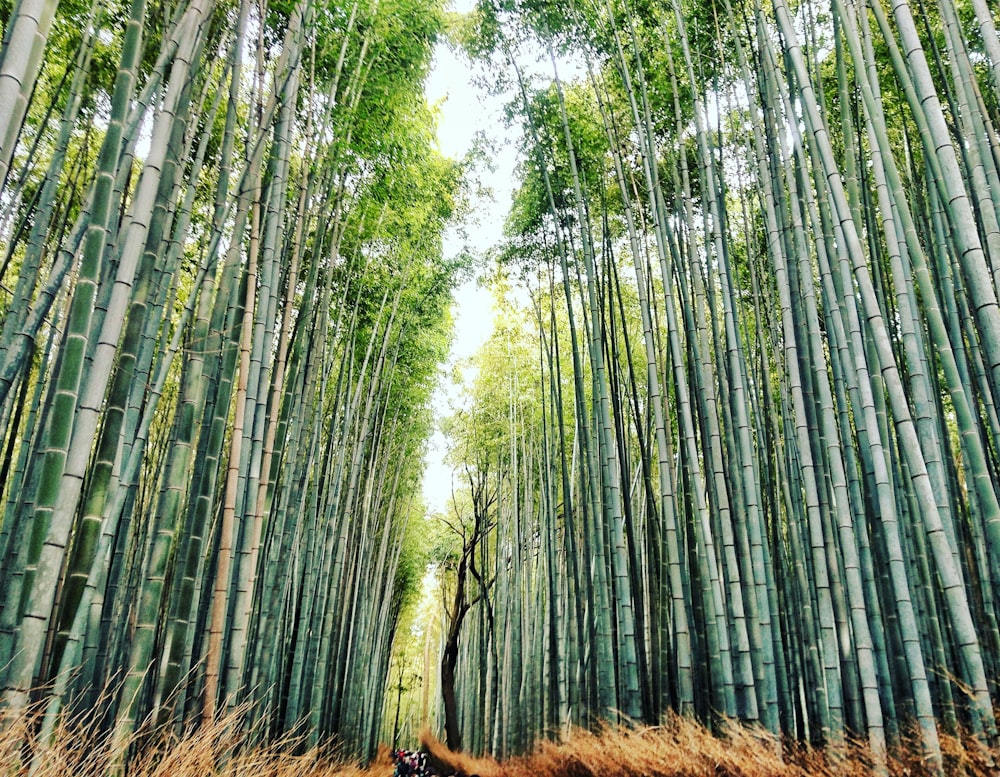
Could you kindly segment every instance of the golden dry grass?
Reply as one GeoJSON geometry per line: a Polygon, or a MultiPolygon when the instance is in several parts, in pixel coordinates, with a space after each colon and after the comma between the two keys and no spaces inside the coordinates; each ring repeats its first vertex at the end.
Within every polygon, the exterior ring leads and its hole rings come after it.
{"type": "MultiPolygon", "coordinates": [[[[564,742],[542,742],[531,755],[502,761],[453,753],[427,734],[423,742],[440,774],[478,775],[484,777],[791,777],[866,777],[873,774],[870,755],[863,746],[849,745],[833,750],[818,751],[799,747],[781,747],[776,739],[734,724],[724,737],[716,737],[694,722],[672,717],[662,726],[626,730],[576,731],[564,742]]],[[[296,755],[290,742],[264,748],[248,748],[237,718],[230,718],[179,737],[134,744],[124,774],[128,777],[390,777],[393,769],[385,747],[366,769],[319,750],[296,755]]],[[[59,730],[53,744],[45,748],[29,734],[35,721],[24,719],[0,733],[0,777],[28,774],[33,761],[32,777],[102,777],[112,772],[120,754],[113,752],[109,738],[95,735],[93,725],[59,730]]],[[[982,777],[996,775],[1000,752],[989,752],[971,740],[945,739],[944,744],[948,774],[982,777]]],[[[915,748],[888,764],[892,777],[917,777],[928,772],[915,748]]]]}
{"type": "MultiPolygon", "coordinates": [[[[475,774],[486,777],[868,777],[876,773],[869,749],[857,743],[821,751],[799,746],[782,746],[776,738],[735,724],[720,738],[693,721],[672,717],[663,726],[626,730],[607,730],[596,733],[577,731],[566,741],[542,743],[532,755],[498,763],[491,759],[479,759],[452,753],[431,738],[425,738],[424,746],[441,762],[466,775],[475,774]]],[[[973,777],[997,777],[1000,751],[989,752],[974,740],[945,739],[946,774],[973,777]]],[[[930,773],[916,746],[890,760],[888,773],[894,777],[917,777],[930,773]]]]}

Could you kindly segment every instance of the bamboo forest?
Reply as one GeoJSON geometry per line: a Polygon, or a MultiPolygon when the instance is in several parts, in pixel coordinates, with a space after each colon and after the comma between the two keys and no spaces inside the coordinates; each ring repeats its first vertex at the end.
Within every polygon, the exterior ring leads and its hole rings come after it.
{"type": "MultiPolygon", "coordinates": [[[[418,748],[422,730],[438,750],[476,759],[447,773],[509,774],[503,765],[563,742],[640,742],[645,733],[696,727],[723,744],[754,737],[783,769],[809,748],[856,774],[996,774],[1000,750],[1000,14],[993,0],[482,0],[459,10],[439,0],[0,0],[0,770],[4,774],[272,774],[216,771],[255,748],[351,765],[350,774],[391,774],[385,748],[418,748]],[[460,107],[480,133],[460,152],[437,140],[441,108],[424,90],[439,50],[503,110],[494,122],[475,102],[460,107]],[[458,290],[474,287],[492,299],[491,329],[473,354],[450,358],[458,290]],[[217,727],[230,733],[199,771],[170,767],[166,747],[217,727]],[[432,435],[443,435],[451,481],[441,507],[431,508],[421,487],[432,435]],[[495,242],[477,241],[477,227],[490,207],[489,175],[513,187],[495,242]]],[[[568,774],[771,774],[749,770],[584,769],[581,756],[568,774]]]]}

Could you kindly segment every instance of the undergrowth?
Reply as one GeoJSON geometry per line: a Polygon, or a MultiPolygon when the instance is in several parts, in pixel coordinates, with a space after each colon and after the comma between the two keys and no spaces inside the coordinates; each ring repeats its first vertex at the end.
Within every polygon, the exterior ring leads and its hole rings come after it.
{"type": "MultiPolygon", "coordinates": [[[[734,725],[720,737],[694,722],[672,716],[661,726],[591,732],[577,730],[561,742],[541,742],[530,755],[500,761],[451,752],[428,734],[422,742],[439,774],[478,775],[482,777],[861,777],[878,774],[869,750],[860,742],[818,749],[786,744],[757,730],[734,725]]],[[[330,749],[296,752],[296,742],[285,742],[266,747],[251,747],[236,715],[179,736],[155,737],[141,733],[127,744],[127,756],[116,750],[110,737],[96,733],[96,726],[85,723],[58,729],[49,745],[36,739],[37,719],[24,715],[20,720],[6,721],[0,736],[0,777],[103,777],[112,773],[130,777],[390,777],[393,769],[387,748],[381,748],[374,762],[364,767],[331,753],[330,749]]],[[[990,750],[971,737],[944,737],[942,742],[947,775],[996,776],[1000,750],[990,750]]],[[[887,773],[893,777],[917,777],[931,773],[914,742],[890,758],[887,773]]]]}

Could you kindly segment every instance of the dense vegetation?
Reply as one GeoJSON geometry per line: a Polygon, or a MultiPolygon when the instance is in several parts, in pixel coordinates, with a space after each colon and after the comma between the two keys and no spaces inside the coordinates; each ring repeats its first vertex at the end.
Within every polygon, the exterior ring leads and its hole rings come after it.
{"type": "Polygon", "coordinates": [[[476,361],[479,376],[453,426],[454,454],[468,480],[461,554],[453,557],[441,673],[448,745],[504,754],[522,752],[546,734],[604,719],[656,722],[668,708],[713,726],[733,717],[785,736],[818,744],[862,738],[879,764],[914,731],[932,771],[943,769],[940,734],[971,730],[985,742],[996,742],[1000,636],[997,627],[1000,561],[1000,386],[998,69],[995,19],[983,3],[863,3],[595,2],[563,4],[484,1],[466,29],[467,44],[512,95],[511,116],[523,129],[521,180],[498,259],[498,294],[506,300],[501,324],[476,361]]]}
{"type": "Polygon", "coordinates": [[[447,350],[450,294],[464,267],[442,255],[442,231],[465,203],[463,166],[439,155],[421,85],[447,17],[438,0],[242,2],[223,0],[0,0],[0,312],[0,647],[6,755],[37,754],[80,720],[109,743],[109,768],[117,770],[147,735],[237,719],[249,745],[297,735],[302,748],[338,741],[350,755],[372,756],[381,734],[394,640],[430,557],[446,600],[437,656],[443,731],[451,747],[510,756],[575,726],[659,721],[670,711],[723,731],[734,718],[781,737],[834,748],[860,737],[877,771],[914,735],[929,772],[956,768],[941,742],[996,744],[1000,664],[1000,50],[994,14],[984,0],[744,2],[482,0],[473,14],[449,20],[452,37],[510,100],[510,121],[523,129],[518,192],[491,269],[501,313],[464,407],[447,422],[459,484],[440,541],[426,544],[418,487],[434,375],[447,350]]]}
{"type": "MultiPolygon", "coordinates": [[[[431,737],[423,737],[423,750],[429,766],[439,775],[494,777],[758,777],[872,777],[872,755],[862,744],[854,743],[814,749],[796,743],[786,748],[765,732],[740,726],[727,727],[725,738],[709,731],[691,719],[670,715],[658,726],[615,730],[606,727],[594,732],[576,730],[561,742],[542,741],[531,754],[500,760],[451,751],[431,737]]],[[[292,752],[287,742],[249,747],[237,717],[220,717],[212,724],[151,746],[148,741],[128,766],[131,777],[318,777],[390,777],[394,770],[388,746],[382,745],[374,758],[363,766],[321,748],[292,752]]],[[[116,757],[110,741],[90,728],[61,730],[32,773],[37,777],[104,777],[116,757]]],[[[996,752],[991,753],[973,739],[959,740],[943,734],[942,741],[949,775],[962,773],[970,777],[993,777],[996,752]]],[[[910,749],[888,760],[886,771],[892,777],[923,777],[931,773],[918,750],[910,749]]],[[[13,772],[17,763],[9,746],[15,732],[8,728],[0,737],[1,768],[13,772]]]]}
{"type": "Polygon", "coordinates": [[[313,744],[337,736],[358,754],[374,751],[394,627],[417,570],[403,558],[403,537],[415,512],[435,365],[446,355],[451,291],[462,267],[442,256],[441,234],[463,200],[461,166],[440,156],[422,86],[444,15],[439,3],[389,0],[340,4],[195,2],[25,2],[6,6],[0,104],[4,168],[0,420],[3,429],[0,647],[5,715],[11,720],[34,701],[43,705],[43,740],[64,712],[93,715],[124,743],[143,720],[178,729],[249,704],[248,724],[261,741],[295,730],[313,744]]]}

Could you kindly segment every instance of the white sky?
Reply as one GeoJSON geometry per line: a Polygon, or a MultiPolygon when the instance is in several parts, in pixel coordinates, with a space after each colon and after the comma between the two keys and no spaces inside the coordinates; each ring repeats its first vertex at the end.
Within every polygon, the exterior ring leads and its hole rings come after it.
{"type": "MultiPolygon", "coordinates": [[[[467,226],[469,247],[478,254],[499,243],[504,218],[509,208],[513,185],[514,149],[505,139],[509,132],[502,124],[502,101],[485,94],[470,82],[474,66],[442,44],[438,44],[432,69],[425,91],[428,101],[433,104],[440,103],[438,138],[441,153],[453,158],[461,158],[472,146],[475,133],[480,130],[497,143],[498,150],[493,171],[481,170],[482,183],[493,190],[494,199],[475,202],[476,223],[467,226]]],[[[448,375],[455,363],[474,354],[492,332],[494,312],[491,293],[473,280],[461,286],[454,296],[455,333],[447,365],[432,399],[436,420],[450,413],[450,404],[456,401],[459,393],[448,375]]],[[[428,446],[422,493],[429,512],[442,512],[445,508],[451,495],[452,475],[450,467],[444,463],[447,444],[441,431],[435,431],[428,446]]],[[[455,255],[463,246],[458,234],[450,233],[445,240],[445,255],[455,255]]],[[[475,0],[452,0],[452,10],[466,12],[472,9],[475,0]]]]}

